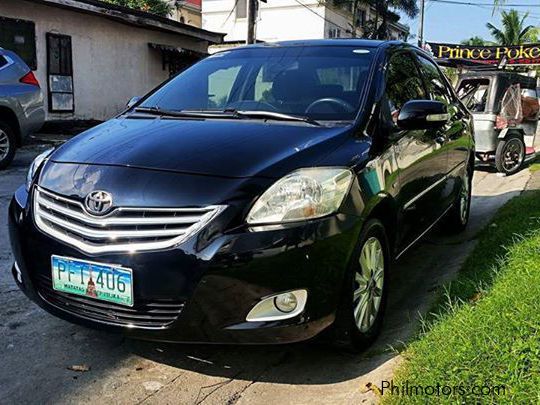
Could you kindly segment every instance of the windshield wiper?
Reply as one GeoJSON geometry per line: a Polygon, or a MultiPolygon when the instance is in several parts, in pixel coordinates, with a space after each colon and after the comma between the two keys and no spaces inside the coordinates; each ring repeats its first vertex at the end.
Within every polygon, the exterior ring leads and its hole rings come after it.
{"type": "Polygon", "coordinates": [[[133,111],[137,112],[160,116],[167,117],[190,118],[217,118],[224,117],[223,112],[219,111],[194,111],[180,110],[182,111],[174,110],[166,110],[156,106],[151,107],[136,107],[133,111]]]}
{"type": "Polygon", "coordinates": [[[295,121],[304,122],[316,126],[321,126],[321,124],[315,120],[306,116],[300,116],[270,111],[248,111],[228,110],[224,110],[224,112],[229,112],[243,118],[266,118],[275,120],[288,121],[295,121]]]}
{"type": "Polygon", "coordinates": [[[304,122],[316,126],[321,126],[320,123],[308,117],[304,116],[291,115],[283,113],[268,111],[240,111],[235,109],[215,110],[165,110],[155,106],[153,107],[138,107],[133,110],[136,112],[140,112],[159,116],[178,117],[215,118],[231,118],[235,119],[248,118],[257,118],[287,121],[293,121],[304,122]]]}

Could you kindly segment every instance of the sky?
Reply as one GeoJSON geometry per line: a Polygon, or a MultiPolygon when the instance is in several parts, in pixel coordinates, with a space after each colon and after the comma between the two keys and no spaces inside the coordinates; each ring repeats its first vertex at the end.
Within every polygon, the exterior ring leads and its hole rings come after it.
{"type": "MultiPolygon", "coordinates": [[[[477,5],[467,5],[447,4],[431,0],[426,0],[425,9],[424,36],[425,41],[454,43],[458,43],[463,40],[477,35],[487,40],[492,39],[486,26],[487,21],[492,23],[497,27],[501,27],[500,11],[511,9],[511,5],[525,5],[525,7],[513,7],[523,14],[529,11],[529,16],[526,20],[527,25],[540,26],[540,0],[506,0],[502,9],[498,9],[492,17],[493,7],[489,5],[492,0],[449,0],[469,3],[477,5]]],[[[418,31],[419,17],[413,20],[403,15],[400,21],[410,26],[411,32],[415,37],[411,42],[416,43],[418,31]]]]}

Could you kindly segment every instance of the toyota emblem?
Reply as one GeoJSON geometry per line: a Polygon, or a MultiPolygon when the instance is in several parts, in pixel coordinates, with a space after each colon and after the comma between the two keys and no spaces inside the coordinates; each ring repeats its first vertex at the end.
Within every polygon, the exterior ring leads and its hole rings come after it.
{"type": "Polygon", "coordinates": [[[87,211],[91,214],[96,215],[103,215],[109,212],[112,206],[112,195],[105,191],[93,191],[86,196],[85,201],[85,207],[87,211]]]}

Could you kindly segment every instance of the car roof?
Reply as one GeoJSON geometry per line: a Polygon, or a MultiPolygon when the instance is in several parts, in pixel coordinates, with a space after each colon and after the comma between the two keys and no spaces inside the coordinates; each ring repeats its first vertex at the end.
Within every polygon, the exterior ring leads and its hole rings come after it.
{"type": "Polygon", "coordinates": [[[494,70],[489,71],[473,72],[468,72],[464,73],[459,76],[459,81],[467,80],[472,79],[488,79],[495,78],[502,79],[508,81],[514,82],[518,82],[527,88],[536,88],[537,81],[535,77],[531,77],[523,75],[517,72],[504,71],[494,70]]]}
{"type": "Polygon", "coordinates": [[[322,46],[342,46],[361,47],[374,48],[394,46],[399,45],[413,47],[413,46],[402,41],[392,40],[376,40],[352,38],[343,38],[339,39],[324,39],[302,40],[292,40],[273,42],[264,42],[223,50],[228,51],[251,48],[283,47],[304,46],[304,47],[315,46],[321,47],[322,46]]]}

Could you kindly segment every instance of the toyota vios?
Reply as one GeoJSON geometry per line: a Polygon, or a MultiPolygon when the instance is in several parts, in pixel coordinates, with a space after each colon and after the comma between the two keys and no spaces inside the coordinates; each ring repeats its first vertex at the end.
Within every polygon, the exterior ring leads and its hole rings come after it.
{"type": "Polygon", "coordinates": [[[470,115],[428,54],[404,43],[355,40],[331,40],[256,45],[217,53],[198,63],[133,104],[119,116],[80,135],[51,152],[38,156],[31,166],[26,184],[17,189],[9,210],[10,233],[15,259],[13,274],[20,288],[44,309],[66,320],[145,339],[185,342],[284,343],[309,339],[324,331],[339,344],[360,348],[370,342],[381,328],[391,263],[442,218],[446,230],[461,231],[468,221],[474,152],[470,115]]]}

